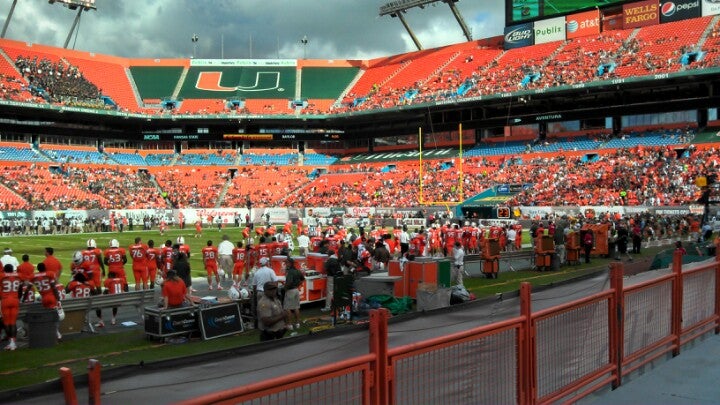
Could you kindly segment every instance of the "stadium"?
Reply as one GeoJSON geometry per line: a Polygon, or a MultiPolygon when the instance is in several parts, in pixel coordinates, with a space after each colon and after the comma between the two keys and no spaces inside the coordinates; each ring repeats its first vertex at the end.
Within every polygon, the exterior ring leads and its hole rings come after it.
{"type": "MultiPolygon", "coordinates": [[[[4,243],[26,244],[31,257],[41,257],[46,244],[55,244],[58,258],[67,264],[90,236],[103,245],[120,235],[125,246],[137,235],[145,239],[187,238],[196,252],[208,237],[251,230],[297,225],[294,235],[330,229],[367,229],[473,227],[525,229],[519,245],[531,256],[535,267],[555,268],[549,252],[539,252],[529,228],[556,223],[577,224],[577,235],[594,234],[594,258],[614,259],[604,240],[617,227],[635,229],[644,248],[679,239],[696,242],[701,231],[718,234],[720,117],[720,4],[712,0],[505,0],[505,35],[474,40],[455,0],[405,0],[388,2],[378,15],[400,20],[418,50],[371,59],[292,59],[130,58],[66,48],[80,17],[96,8],[95,1],[55,0],[78,13],[64,48],[4,38],[15,6],[13,1],[0,41],[0,214],[4,243]],[[440,5],[448,8],[468,41],[425,50],[404,17],[408,10],[440,5]]],[[[601,276],[603,289],[575,297],[573,288],[548,294],[555,306],[540,302],[532,313],[529,286],[518,284],[503,308],[486,316],[491,321],[395,344],[389,352],[387,314],[376,311],[356,339],[371,348],[322,361],[239,377],[242,387],[224,385],[211,391],[148,387],[157,403],[243,403],[261,399],[276,403],[439,403],[550,403],[580,400],[603,388],[618,387],[624,376],[702,336],[720,331],[720,270],[698,248],[698,265],[668,254],[665,274],[623,287],[622,264],[613,263],[601,276]],[[654,308],[663,314],[626,330],[615,312],[622,305],[635,323],[654,308]],[[478,380],[463,377],[464,358],[474,365],[478,380]],[[430,376],[448,367],[456,370],[442,378],[430,376]]],[[[506,255],[477,248],[479,275],[499,275],[484,266],[506,255]]],[[[261,351],[230,349],[259,364],[261,351]]],[[[204,278],[203,261],[192,256],[193,276],[204,278]]],[[[95,395],[91,372],[85,393],[95,395]]],[[[505,252],[507,240],[504,232],[498,243],[505,252]]],[[[40,403],[60,396],[27,399],[40,403]]]]}

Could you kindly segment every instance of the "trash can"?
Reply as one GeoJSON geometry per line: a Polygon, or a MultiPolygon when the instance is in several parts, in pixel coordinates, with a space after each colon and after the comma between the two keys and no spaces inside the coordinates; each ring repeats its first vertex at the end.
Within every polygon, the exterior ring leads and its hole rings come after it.
{"type": "Polygon", "coordinates": [[[41,348],[52,347],[57,344],[57,331],[58,315],[56,310],[42,307],[29,310],[25,318],[28,330],[29,348],[41,348]]]}

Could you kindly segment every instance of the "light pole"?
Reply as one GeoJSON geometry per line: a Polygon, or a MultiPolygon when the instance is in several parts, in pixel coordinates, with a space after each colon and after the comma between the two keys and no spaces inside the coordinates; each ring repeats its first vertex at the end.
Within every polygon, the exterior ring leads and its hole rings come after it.
{"type": "Polygon", "coordinates": [[[303,51],[304,55],[303,59],[307,59],[307,49],[308,39],[306,35],[300,40],[300,42],[303,47],[303,51]]]}
{"type": "Polygon", "coordinates": [[[195,59],[196,55],[196,49],[199,38],[197,34],[193,34],[192,38],[191,36],[191,41],[193,45],[193,59],[195,59]]]}

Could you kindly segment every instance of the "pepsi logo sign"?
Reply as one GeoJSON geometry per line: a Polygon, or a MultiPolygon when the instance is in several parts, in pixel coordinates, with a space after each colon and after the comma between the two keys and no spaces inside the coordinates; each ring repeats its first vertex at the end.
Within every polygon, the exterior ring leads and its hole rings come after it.
{"type": "Polygon", "coordinates": [[[664,3],[661,8],[661,11],[662,15],[668,17],[674,14],[676,10],[676,5],[672,2],[667,2],[669,3],[664,3]]]}
{"type": "Polygon", "coordinates": [[[701,1],[697,0],[692,2],[678,2],[679,4],[673,1],[666,2],[662,4],[661,9],[661,14],[665,17],[669,17],[673,15],[677,12],[685,11],[689,11],[700,7],[700,2],[701,1]]]}

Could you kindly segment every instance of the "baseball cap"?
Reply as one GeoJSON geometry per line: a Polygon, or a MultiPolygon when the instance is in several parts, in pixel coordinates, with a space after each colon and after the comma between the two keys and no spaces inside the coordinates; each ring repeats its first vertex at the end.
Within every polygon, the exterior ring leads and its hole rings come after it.
{"type": "Polygon", "coordinates": [[[269,260],[267,257],[263,257],[259,259],[259,263],[260,265],[264,265],[268,264],[269,260]]]}
{"type": "Polygon", "coordinates": [[[263,287],[265,291],[275,289],[277,289],[277,283],[270,281],[265,283],[264,283],[263,287]]]}
{"type": "Polygon", "coordinates": [[[4,251],[4,253],[11,253],[13,252],[11,248],[6,248],[4,251]]]}

